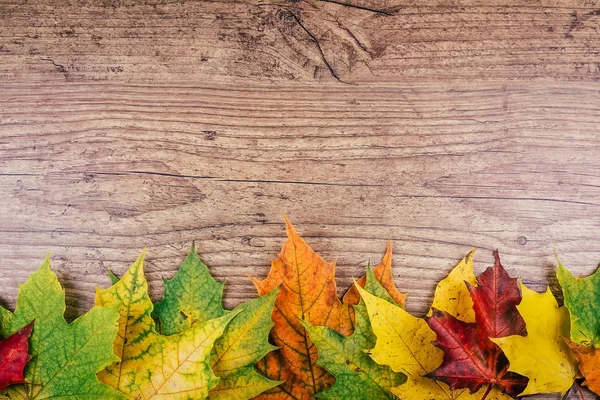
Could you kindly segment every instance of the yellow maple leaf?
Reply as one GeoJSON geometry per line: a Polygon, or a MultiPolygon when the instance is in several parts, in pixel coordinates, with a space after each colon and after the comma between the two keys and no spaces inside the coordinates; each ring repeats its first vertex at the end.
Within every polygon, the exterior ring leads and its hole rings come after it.
{"type": "Polygon", "coordinates": [[[572,385],[577,371],[576,361],[569,347],[562,338],[569,338],[570,325],[569,312],[565,307],[559,307],[556,300],[548,288],[545,293],[541,294],[529,289],[521,282],[522,302],[516,307],[526,323],[527,331],[527,336],[514,335],[491,340],[500,346],[510,362],[509,370],[528,377],[529,381],[527,387],[520,395],[524,396],[542,393],[566,393],[572,385]]]}
{"type": "MultiPolygon", "coordinates": [[[[475,313],[473,309],[473,302],[465,282],[473,286],[477,286],[477,281],[473,271],[473,257],[476,250],[472,250],[454,267],[447,277],[442,280],[437,284],[434,295],[434,299],[431,307],[446,312],[460,320],[466,322],[475,322],[475,313]]],[[[432,313],[431,308],[428,313],[429,317],[432,313]]]]}
{"type": "MultiPolygon", "coordinates": [[[[472,395],[467,389],[451,390],[445,383],[428,378],[424,376],[441,365],[444,352],[431,343],[436,340],[436,335],[424,319],[415,317],[401,308],[374,296],[357,286],[366,305],[373,331],[377,338],[376,347],[369,352],[377,363],[390,366],[394,371],[403,373],[408,377],[405,384],[389,390],[400,398],[421,399],[477,400],[481,399],[486,389],[484,388],[472,395]]],[[[447,277],[438,284],[434,298],[433,307],[445,311],[458,318],[464,318],[465,322],[473,322],[475,318],[472,308],[473,304],[464,281],[476,286],[476,279],[473,273],[473,250],[457,264],[447,277]]],[[[512,398],[502,393],[499,389],[493,388],[485,399],[492,400],[506,400],[512,398]]]]}
{"type": "Polygon", "coordinates": [[[212,319],[172,336],[164,336],[157,333],[151,314],[153,306],[147,292],[148,288],[143,272],[143,253],[117,283],[106,289],[97,289],[95,302],[97,306],[108,307],[121,304],[121,308],[118,325],[118,334],[113,346],[115,352],[121,360],[111,365],[98,374],[99,380],[136,399],[185,400],[191,398],[206,398],[208,391],[217,385],[218,379],[213,373],[209,364],[212,347],[215,340],[221,336],[228,323],[237,313],[233,312],[219,318],[212,319]]]}

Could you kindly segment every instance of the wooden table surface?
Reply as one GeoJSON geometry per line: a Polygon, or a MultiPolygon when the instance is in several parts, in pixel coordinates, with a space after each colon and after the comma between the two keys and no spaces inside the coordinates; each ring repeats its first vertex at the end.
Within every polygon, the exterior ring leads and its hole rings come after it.
{"type": "Polygon", "coordinates": [[[282,214],[286,214],[311,246],[327,260],[337,259],[338,292],[342,293],[369,263],[378,263],[390,238],[393,244],[396,283],[409,294],[407,309],[418,314],[428,309],[435,285],[471,248],[479,248],[475,258],[477,274],[493,263],[492,250],[499,248],[505,268],[536,290],[555,283],[555,250],[565,265],[580,275],[594,271],[600,259],[600,4],[590,0],[489,1],[329,0],[282,1],[86,0],[0,0],[0,297],[4,305],[14,307],[18,287],[51,251],[53,267],[67,290],[68,317],[76,317],[91,306],[96,285],[109,286],[106,268],[121,274],[147,246],[147,272],[154,298],[162,295],[161,277],[171,277],[194,241],[216,278],[226,278],[226,303],[229,308],[256,294],[247,274],[263,278],[285,239],[282,214]]]}

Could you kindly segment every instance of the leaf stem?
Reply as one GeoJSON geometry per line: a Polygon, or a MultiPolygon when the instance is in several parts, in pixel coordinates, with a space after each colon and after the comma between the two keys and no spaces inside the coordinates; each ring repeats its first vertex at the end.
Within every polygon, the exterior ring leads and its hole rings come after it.
{"type": "Polygon", "coordinates": [[[574,384],[577,389],[579,396],[581,400],[585,400],[585,398],[582,390],[581,387],[576,380],[574,380],[574,384]]]}
{"type": "Polygon", "coordinates": [[[491,391],[493,387],[493,385],[491,382],[488,386],[486,391],[482,397],[481,400],[485,400],[491,391]]]}

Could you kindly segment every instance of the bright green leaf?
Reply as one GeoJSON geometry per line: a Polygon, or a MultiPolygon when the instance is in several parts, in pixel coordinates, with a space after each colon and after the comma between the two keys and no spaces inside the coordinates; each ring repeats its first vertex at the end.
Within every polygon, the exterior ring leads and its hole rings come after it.
{"type": "Polygon", "coordinates": [[[164,279],[164,297],[162,301],[156,303],[153,315],[159,326],[159,331],[165,335],[170,335],[184,331],[196,323],[201,323],[211,319],[223,316],[226,312],[222,306],[223,283],[214,280],[205,264],[201,261],[193,246],[173,278],[169,280],[164,279]]]}
{"type": "Polygon", "coordinates": [[[69,324],[64,320],[65,302],[65,294],[54,273],[50,269],[48,256],[40,268],[20,287],[15,313],[2,311],[2,335],[12,334],[35,319],[35,325],[30,340],[30,351],[32,359],[26,368],[25,375],[26,384],[9,387],[1,393],[10,399],[100,399],[104,400],[126,398],[124,396],[98,380],[96,373],[108,365],[118,360],[113,351],[113,342],[117,333],[118,307],[101,308],[96,306],[86,314],[69,324]]]}

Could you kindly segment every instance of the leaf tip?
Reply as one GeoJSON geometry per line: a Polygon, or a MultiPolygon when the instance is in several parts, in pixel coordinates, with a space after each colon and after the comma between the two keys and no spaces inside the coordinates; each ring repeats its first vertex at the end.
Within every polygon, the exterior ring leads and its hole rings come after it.
{"type": "Polygon", "coordinates": [[[472,261],[477,250],[478,249],[474,248],[470,250],[465,257],[465,260],[468,262],[472,262],[472,261]]]}
{"type": "Polygon", "coordinates": [[[493,252],[493,254],[495,261],[494,267],[502,267],[500,260],[499,252],[498,249],[495,249],[493,252]]]}
{"type": "Polygon", "coordinates": [[[299,236],[295,228],[291,222],[285,214],[283,216],[285,222],[287,235],[289,239],[294,238],[299,238],[299,236]]]}
{"type": "Polygon", "coordinates": [[[35,320],[33,320],[19,330],[19,334],[23,336],[29,336],[31,333],[33,329],[35,320]]]}

